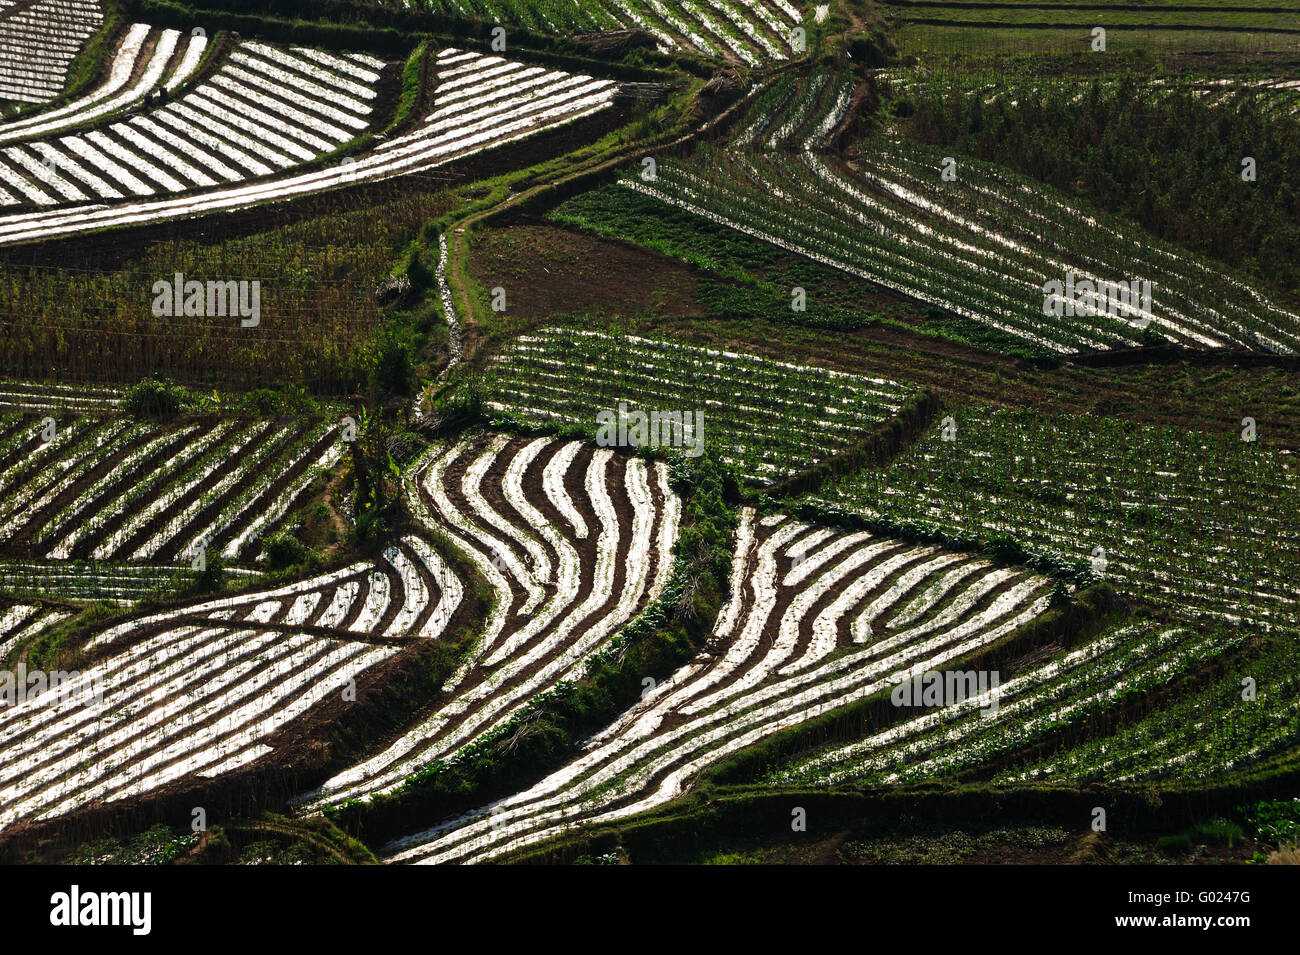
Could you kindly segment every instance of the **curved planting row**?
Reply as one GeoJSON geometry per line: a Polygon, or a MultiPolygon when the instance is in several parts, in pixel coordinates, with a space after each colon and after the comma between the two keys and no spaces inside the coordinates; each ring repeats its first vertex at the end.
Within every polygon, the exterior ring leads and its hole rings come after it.
{"type": "Polygon", "coordinates": [[[1042,416],[1030,411],[955,410],[946,441],[942,425],[892,462],[888,471],[863,471],[822,492],[826,503],[872,517],[883,516],[986,539],[1009,536],[1036,550],[1062,553],[1070,562],[1085,562],[1134,597],[1151,601],[1186,619],[1205,616],[1219,622],[1292,630],[1300,624],[1294,569],[1300,562],[1300,535],[1294,517],[1300,507],[1300,472],[1293,455],[1244,440],[1238,432],[1214,435],[1092,417],[1042,416]]]}
{"type": "MultiPolygon", "coordinates": [[[[272,176],[238,187],[222,184],[180,197],[131,200],[142,193],[128,190],[128,200],[109,205],[81,203],[42,212],[0,216],[0,245],[71,235],[109,227],[159,222],[283,201],[337,188],[426,171],[459,158],[588,116],[611,106],[617,83],[511,62],[501,58],[449,49],[440,52],[434,81],[437,85],[433,112],[410,133],[389,139],[369,152],[324,168],[283,177],[272,176]]],[[[319,126],[304,139],[250,119],[256,107],[260,116],[275,108],[266,96],[248,100],[241,91],[247,81],[237,77],[224,87],[215,85],[188,113],[167,108],[159,112],[158,123],[181,136],[200,128],[220,162],[232,170],[243,164],[236,152],[263,166],[284,168],[279,161],[291,164],[329,138],[319,126]],[[259,154],[254,138],[271,146],[259,154]]],[[[335,75],[348,70],[373,71],[383,64],[356,56],[345,58],[297,48],[291,53],[297,60],[312,60],[335,75]]],[[[283,108],[304,115],[312,110],[306,102],[283,103],[283,108]]],[[[347,124],[331,116],[327,124],[342,130],[347,124]]],[[[284,68],[283,61],[274,61],[276,70],[284,68]]]]}
{"type": "Polygon", "coordinates": [[[139,105],[159,89],[171,92],[191,75],[198,66],[207,45],[207,36],[192,36],[185,38],[176,30],[151,28],[148,24],[138,23],[130,26],[123,36],[110,64],[107,78],[94,90],[59,108],[41,111],[0,125],[0,143],[49,135],[139,105]]]}
{"type": "Polygon", "coordinates": [[[411,638],[433,638],[440,635],[463,597],[463,584],[425,540],[410,534],[384,551],[384,564],[358,562],[319,577],[269,589],[215,598],[170,610],[131,619],[99,633],[88,644],[89,649],[123,644],[181,623],[220,624],[255,623],[283,629],[309,629],[337,636],[351,634],[375,640],[399,640],[411,638]]]}
{"type": "Polygon", "coordinates": [[[882,730],[866,738],[794,759],[769,773],[768,780],[777,785],[883,785],[914,782],[970,771],[992,760],[1002,760],[1049,741],[1065,730],[1081,734],[1090,719],[1102,717],[1128,696],[1157,690],[1243,644],[1240,633],[1197,633],[1144,621],[1110,630],[1081,647],[1063,653],[1000,682],[997,688],[882,730]]]}
{"type": "Polygon", "coordinates": [[[713,639],[703,652],[611,725],[587,741],[580,757],[527,791],[388,846],[390,862],[479,862],[560,835],[568,826],[605,824],[652,808],[680,796],[703,769],[763,738],[884,690],[898,674],[941,669],[1034,619],[1047,608],[1051,581],[1028,572],[994,566],[980,559],[880,537],[803,524],[778,514],[761,519],[749,508],[742,512],[729,599],[715,625],[713,639]]]}
{"type": "Polygon", "coordinates": [[[854,90],[851,76],[821,72],[804,79],[785,78],[760,98],[729,148],[703,147],[694,162],[661,162],[654,179],[627,178],[623,185],[752,236],[981,323],[1047,351],[1063,352],[1139,345],[1145,330],[1193,347],[1239,346],[1290,354],[1300,348],[1300,316],[1262,294],[1243,279],[1148,237],[1137,236],[1111,217],[1087,211],[1049,189],[964,157],[950,182],[943,179],[943,152],[909,143],[872,138],[852,168],[820,149],[845,116],[854,90]],[[1151,297],[1123,315],[1078,304],[1075,314],[1048,315],[1047,283],[1071,281],[1150,281],[1151,297]]]}
{"type": "Polygon", "coordinates": [[[69,612],[48,608],[36,603],[13,603],[5,601],[0,603],[0,668],[4,665],[11,653],[45,630],[71,617],[69,612]]]}
{"type": "Polygon", "coordinates": [[[386,551],[383,564],[358,563],[324,576],[271,590],[210,601],[129,621],[98,634],[88,646],[105,654],[64,685],[0,711],[0,746],[7,755],[0,772],[0,827],[70,812],[98,801],[109,802],[140,796],[191,776],[211,777],[246,766],[273,751],[266,741],[319,704],[348,701],[345,692],[364,671],[397,655],[404,640],[439,638],[463,598],[463,585],[425,541],[409,536],[386,551]]]}
{"type": "MultiPolygon", "coordinates": [[[[46,206],[190,192],[268,176],[328,154],[368,130],[380,72],[351,59],[300,48],[285,50],[252,41],[242,43],[228,55],[218,70],[175,102],[90,131],[61,137],[52,142],[30,142],[0,150],[0,204],[46,206]]],[[[141,83],[146,88],[165,82],[163,76],[179,45],[178,32],[163,32],[141,83]]],[[[117,96],[86,110],[87,115],[110,111],[117,96]]],[[[183,55],[174,68],[183,68],[189,60],[183,55]]],[[[9,217],[0,226],[26,219],[9,217]]]]}
{"type": "Polygon", "coordinates": [[[116,417],[34,417],[13,413],[0,416],[0,550],[55,559],[147,561],[162,562],[192,559],[201,548],[226,558],[237,558],[247,545],[278,526],[314,478],[328,472],[342,456],[346,446],[335,423],[306,417],[284,420],[204,419],[163,426],[116,417]]]}
{"type": "Polygon", "coordinates": [[[38,0],[34,4],[10,1],[0,6],[0,100],[27,103],[42,103],[54,98],[64,89],[69,66],[89,38],[103,22],[103,12],[96,0],[38,0]]]}
{"type": "Polygon", "coordinates": [[[436,451],[417,469],[409,497],[413,511],[423,523],[446,534],[473,562],[495,590],[495,603],[476,651],[447,682],[440,702],[427,718],[374,757],[339,774],[303,800],[315,808],[389,791],[434,761],[448,759],[468,743],[504,724],[540,693],[583,675],[586,663],[661,593],[670,573],[681,503],[670,487],[667,467],[574,442],[483,434],[436,451]]]}
{"type": "MultiPolygon", "coordinates": [[[[594,430],[598,410],[617,414],[624,402],[629,411],[681,413],[685,427],[700,423],[701,448],[687,446],[686,453],[712,449],[743,476],[764,483],[804,468],[870,433],[906,401],[908,392],[896,382],[680,343],[562,328],[550,328],[517,338],[498,357],[490,379],[491,407],[527,422],[556,422],[594,430]]],[[[665,437],[661,425],[655,441],[665,437]]]]}

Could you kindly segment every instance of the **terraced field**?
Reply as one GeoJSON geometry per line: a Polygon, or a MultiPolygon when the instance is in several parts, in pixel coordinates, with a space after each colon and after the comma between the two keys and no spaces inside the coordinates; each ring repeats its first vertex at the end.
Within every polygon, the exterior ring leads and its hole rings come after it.
{"type": "Polygon", "coordinates": [[[311,482],[334,467],[347,449],[336,422],[312,418],[281,420],[204,419],[159,426],[112,415],[41,419],[14,413],[0,419],[0,553],[56,559],[163,563],[192,560],[201,548],[231,560],[261,536],[276,529],[311,482]]]}
{"type": "MultiPolygon", "coordinates": [[[[28,142],[0,150],[0,205],[47,207],[61,204],[185,193],[270,175],[319,158],[369,130],[375,90],[383,64],[369,57],[338,57],[303,48],[282,49],[256,42],[244,42],[225,58],[220,68],[174,102],[79,135],[61,136],[53,142],[28,142]]],[[[160,80],[180,42],[176,30],[161,34],[138,89],[175,87],[202,54],[201,41],[191,40],[169,80],[160,80]]],[[[22,136],[46,135],[51,124],[78,125],[132,102],[132,89],[63,117],[44,121],[24,131],[22,136]]]]}
{"type": "MultiPolygon", "coordinates": [[[[1259,824],[1300,786],[1300,417],[1300,9],[1295,2],[935,0],[359,0],[190,6],[120,0],[0,0],[0,862],[361,863],[832,861],[1251,863],[1293,861],[1300,814],[1259,824]]],[[[872,902],[930,904],[907,880],[887,880],[872,902]]],[[[1062,911],[1087,892],[1028,876],[1062,911]]]]}
{"type": "Polygon", "coordinates": [[[312,637],[284,640],[279,634],[216,631],[197,641],[186,631],[142,645],[143,664],[122,654],[102,669],[84,673],[66,699],[85,714],[68,716],[53,707],[30,704],[14,712],[4,727],[11,753],[39,749],[52,754],[38,763],[42,772],[37,777],[16,778],[11,763],[0,793],[0,824],[11,825],[21,820],[48,818],[84,807],[98,800],[114,801],[137,796],[194,773],[212,777],[265,754],[261,740],[329,695],[338,694],[348,681],[396,652],[355,642],[341,642],[312,637]],[[194,674],[206,682],[191,684],[211,693],[197,702],[196,721],[207,717],[209,725],[195,725],[185,734],[183,707],[191,702],[186,681],[178,681],[165,663],[171,650],[199,649],[208,663],[194,674]],[[146,689],[163,691],[164,703],[151,714],[135,708],[151,700],[123,687],[118,693],[118,680],[157,665],[161,683],[146,689]],[[236,653],[231,677],[255,666],[263,671],[262,680],[223,694],[219,689],[223,666],[236,653]],[[271,690],[266,681],[274,675],[284,679],[282,705],[263,700],[251,705],[245,697],[250,690],[271,690]],[[80,683],[96,678],[109,685],[111,709],[95,707],[87,697],[92,691],[80,683]],[[122,716],[120,728],[96,740],[95,723],[116,710],[122,716]],[[224,726],[219,714],[229,709],[224,726]]]}
{"type": "Polygon", "coordinates": [[[692,347],[670,342],[549,327],[514,340],[499,356],[489,384],[489,407],[524,422],[566,425],[595,429],[598,409],[617,414],[622,402],[628,412],[680,412],[693,432],[669,434],[690,455],[712,450],[748,480],[765,483],[806,467],[872,432],[909,398],[906,388],[895,382],[763,359],[752,355],[692,347]],[[703,423],[697,446],[692,424],[698,411],[703,423]]]}
{"type": "Polygon", "coordinates": [[[706,652],[649,692],[620,719],[588,741],[578,759],[528,790],[389,845],[388,861],[429,863],[484,861],[552,837],[575,825],[608,824],[665,803],[682,794],[701,769],[766,737],[882,690],[895,675],[938,669],[1032,620],[1047,608],[1051,582],[1033,573],[996,567],[983,560],[861,533],[850,534],[745,510],[739,532],[730,599],[717,621],[706,652]]]}
{"type": "MultiPolygon", "coordinates": [[[[149,24],[135,23],[126,30],[115,52],[104,81],[89,92],[58,108],[40,111],[0,124],[0,143],[51,135],[142,104],[161,89],[170,93],[194,74],[207,48],[208,40],[205,34],[183,37],[178,30],[153,28],[149,24]]],[[[41,160],[59,155],[52,147],[46,146],[41,160]]],[[[30,156],[30,152],[18,152],[17,157],[30,156]]],[[[19,168],[26,168],[19,157],[19,168]]]]}
{"type": "Polygon", "coordinates": [[[518,25],[543,33],[634,30],[647,32],[663,52],[682,50],[754,65],[771,60],[785,60],[796,54],[794,30],[805,21],[799,4],[788,0],[575,0],[418,0],[418,7],[446,15],[518,25]]]}
{"type": "Polygon", "coordinates": [[[448,760],[472,741],[505,724],[538,694],[583,675],[587,662],[660,595],[670,575],[681,504],[671,487],[666,465],[618,456],[609,450],[544,437],[531,440],[490,433],[468,437],[431,452],[415,471],[409,493],[411,510],[423,525],[448,535],[491,585],[495,603],[477,648],[443,687],[439,704],[420,722],[370,759],[338,774],[307,799],[312,809],[392,791],[409,776],[439,760],[448,760]]]}
{"type": "Polygon", "coordinates": [[[1186,618],[1292,632],[1300,622],[1293,571],[1300,556],[1300,541],[1293,521],[1300,484],[1293,452],[1268,450],[1235,434],[1216,435],[1140,426],[1102,418],[1042,417],[1029,410],[992,412],[969,408],[952,414],[952,440],[945,440],[942,424],[884,471],[864,471],[824,493],[826,504],[866,515],[881,515],[987,539],[1007,537],[1091,566],[1126,593],[1186,618]]]}
{"type": "Polygon", "coordinates": [[[1121,785],[1168,778],[1197,781],[1210,780],[1236,769],[1251,769],[1294,746],[1300,737],[1300,684],[1297,679],[1297,653],[1294,640],[1287,639],[1257,657],[1237,664],[1216,680],[1182,696],[1143,719],[1128,722],[1111,733],[998,773],[993,779],[1001,785],[1035,781],[1089,782],[1104,779],[1121,785]],[[1247,701],[1243,687],[1249,680],[1258,694],[1247,701]]]}
{"type": "Polygon", "coordinates": [[[892,785],[978,772],[982,766],[1047,743],[1067,732],[1081,733],[1088,722],[1116,708],[1120,700],[1156,690],[1239,648],[1244,641],[1242,634],[1213,629],[1201,632],[1144,621],[1112,628],[1084,645],[1003,679],[998,687],[927,715],[899,722],[861,740],[808,754],[769,772],[771,784],[834,786],[858,784],[892,785]]]}
{"type": "Polygon", "coordinates": [[[286,53],[260,44],[231,55],[231,63],[193,94],[159,112],[157,127],[161,141],[194,134],[193,141],[213,150],[220,169],[186,171],[172,162],[171,172],[158,168],[167,147],[124,124],[130,143],[119,146],[99,133],[70,138],[67,148],[90,164],[89,172],[125,199],[108,206],[75,202],[43,212],[0,215],[0,245],[71,235],[108,227],[160,222],[283,201],[337,188],[427,171],[453,160],[589,116],[611,105],[616,83],[451,48],[440,51],[431,81],[438,85],[434,108],[411,132],[385,139],[370,151],[315,170],[294,173],[288,167],[322,156],[368,128],[366,101],[383,63],[362,53],[350,59],[298,48],[286,53]],[[157,192],[187,192],[179,198],[158,198],[157,192]],[[99,174],[106,173],[127,191],[112,186],[99,174]],[[254,172],[258,181],[234,186],[254,172]],[[269,82],[275,95],[257,91],[269,82]]]}
{"type": "Polygon", "coordinates": [[[63,90],[71,63],[83,46],[104,20],[103,10],[96,0],[5,0],[0,5],[0,102],[43,103],[53,99],[63,90]]]}
{"type": "Polygon", "coordinates": [[[172,611],[141,617],[100,632],[88,644],[105,655],[70,681],[0,713],[0,729],[8,756],[0,773],[0,827],[49,818],[94,804],[116,802],[197,778],[211,778],[249,766],[272,753],[281,732],[306,715],[333,706],[353,680],[400,653],[404,641],[438,639],[463,597],[463,585],[425,541],[409,536],[385,551],[383,564],[359,562],[320,577],[276,589],[213,600],[172,611]]]}
{"type": "Polygon", "coordinates": [[[694,162],[660,164],[653,182],[634,175],[621,180],[626,187],[1002,332],[1048,354],[1140,345],[1145,330],[1190,347],[1246,347],[1294,355],[1300,342],[1300,315],[1262,294],[1245,279],[1142,236],[1118,222],[986,163],[963,158],[956,179],[944,181],[941,151],[876,137],[869,139],[852,168],[819,151],[843,121],[856,87],[852,76],[823,71],[804,79],[785,78],[759,97],[728,148],[702,147],[694,162]],[[1053,315],[1047,282],[1067,283],[1067,276],[1092,282],[1149,281],[1153,286],[1150,304],[1137,302],[1126,315],[1072,300],[1073,316],[1058,293],[1053,315]]]}

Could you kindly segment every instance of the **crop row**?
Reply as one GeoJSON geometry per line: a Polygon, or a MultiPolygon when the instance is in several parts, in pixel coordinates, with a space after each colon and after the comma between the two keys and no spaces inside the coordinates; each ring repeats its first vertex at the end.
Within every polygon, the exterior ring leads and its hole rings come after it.
{"type": "Polygon", "coordinates": [[[407,495],[416,520],[449,536],[491,585],[495,600],[480,643],[444,686],[440,705],[383,751],[333,777],[302,801],[318,808],[388,792],[436,761],[453,759],[458,751],[505,723],[539,695],[583,674],[588,660],[661,594],[670,573],[681,503],[669,486],[667,467],[574,442],[483,433],[433,451],[415,470],[407,495]]]}
{"type": "Polygon", "coordinates": [[[481,862],[561,834],[570,827],[607,824],[663,804],[681,795],[704,768],[769,736],[881,691],[896,673],[919,673],[945,666],[1029,622],[1047,609],[1050,581],[1025,571],[996,567],[980,559],[878,537],[803,524],[778,514],[763,518],[743,510],[731,580],[731,596],[720,613],[708,648],[648,693],[623,716],[588,740],[577,759],[530,789],[391,844],[385,851],[390,862],[481,862]]]}
{"type": "MultiPolygon", "coordinates": [[[[906,401],[907,391],[895,382],[679,343],[564,328],[549,328],[515,339],[497,358],[489,380],[490,408],[527,422],[544,422],[595,428],[598,412],[618,413],[622,402],[629,412],[680,412],[689,428],[697,411],[702,415],[702,434],[692,436],[747,478],[762,483],[804,468],[871,432],[906,401]]],[[[676,432],[668,437],[693,437],[676,432]]]]}
{"type": "Polygon", "coordinates": [[[208,419],[161,427],[114,417],[35,418],[16,414],[0,416],[0,546],[19,553],[63,560],[189,561],[201,548],[226,558],[237,558],[249,543],[278,526],[311,482],[341,459],[345,447],[335,423],[311,419],[274,420],[208,419]]]}
{"type": "MultiPolygon", "coordinates": [[[[479,151],[523,139],[539,131],[589,116],[611,106],[617,83],[529,66],[448,48],[438,55],[434,112],[410,133],[388,139],[369,152],[317,170],[282,177],[271,176],[243,186],[221,185],[183,196],[125,201],[106,207],[100,204],[76,204],[40,212],[0,217],[0,245],[81,233],[102,228],[165,221],[283,201],[359,183],[374,182],[425,171],[479,151]]],[[[260,109],[272,107],[234,92],[235,78],[223,88],[213,80],[212,107],[179,118],[223,134],[241,123],[237,102],[260,109]]],[[[279,141],[256,135],[284,159],[297,156],[296,150],[311,153],[311,144],[268,129],[279,141]]],[[[295,48],[292,55],[305,60],[329,60],[325,67],[341,72],[341,57],[295,48]]],[[[277,165],[268,152],[258,157],[248,152],[243,130],[228,142],[265,165],[277,165]]],[[[222,162],[238,162],[233,152],[219,153],[222,162]]],[[[159,120],[176,130],[177,123],[159,120]]]]}
{"type": "Polygon", "coordinates": [[[90,648],[107,648],[109,655],[83,670],[57,693],[38,694],[0,713],[0,745],[9,756],[0,770],[0,826],[67,813],[98,800],[109,802],[139,796],[188,777],[213,777],[248,765],[273,751],[265,741],[322,702],[348,699],[343,693],[362,673],[399,653],[399,640],[439,638],[463,597],[462,583],[424,540],[409,536],[385,551],[383,563],[361,562],[323,576],[276,589],[212,601],[136,619],[106,630],[91,640],[90,648]]]}
{"type": "Polygon", "coordinates": [[[1300,605],[1294,587],[1294,569],[1300,556],[1300,534],[1293,519],[1300,502],[1300,472],[1290,452],[1269,450],[1237,433],[1203,434],[1094,417],[1042,416],[1033,411],[958,410],[883,471],[863,471],[823,492],[827,504],[865,515],[882,516],[985,539],[1014,538],[1031,548],[1063,554],[1070,562],[1085,562],[1126,592],[1188,618],[1289,629],[1300,623],[1300,605]]]}

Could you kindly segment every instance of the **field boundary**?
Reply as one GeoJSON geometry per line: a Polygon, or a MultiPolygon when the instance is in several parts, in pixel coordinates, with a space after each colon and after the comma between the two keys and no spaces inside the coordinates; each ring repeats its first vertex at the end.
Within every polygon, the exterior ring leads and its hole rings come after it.
{"type": "Polygon", "coordinates": [[[1293,371],[1300,370],[1300,356],[1226,349],[1188,349],[1170,345],[1076,353],[1062,358],[1063,362],[1080,366],[1102,368],[1147,364],[1166,364],[1183,362],[1201,366],[1234,365],[1253,367],[1270,367],[1293,371]]]}
{"type": "Polygon", "coordinates": [[[904,451],[927,430],[943,406],[931,390],[925,388],[868,436],[855,444],[822,460],[812,467],[782,480],[763,490],[761,494],[774,498],[794,497],[817,492],[829,481],[848,475],[868,466],[882,466],[904,451]]]}
{"type": "Polygon", "coordinates": [[[527,864],[566,864],[582,857],[623,849],[641,861],[666,861],[685,850],[699,851],[759,832],[790,832],[791,806],[807,810],[808,831],[791,836],[801,842],[851,829],[915,826],[919,823],[980,826],[992,820],[1032,819],[1038,825],[1055,824],[1071,830],[1085,830],[1095,806],[1103,805],[1112,819],[1125,821],[1125,834],[1150,835],[1172,832],[1218,814],[1229,813],[1244,802],[1290,798],[1300,784],[1300,770],[1293,769],[1266,780],[1226,780],[1216,786],[1200,789],[1148,787],[965,787],[944,792],[932,789],[839,791],[796,788],[776,791],[751,787],[727,787],[687,796],[666,808],[632,818],[619,827],[599,827],[587,833],[561,838],[501,860],[527,864]]]}

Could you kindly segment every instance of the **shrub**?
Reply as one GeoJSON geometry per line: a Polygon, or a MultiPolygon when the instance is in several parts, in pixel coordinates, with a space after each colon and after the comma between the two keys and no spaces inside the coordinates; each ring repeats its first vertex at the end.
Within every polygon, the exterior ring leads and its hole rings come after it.
{"type": "Polygon", "coordinates": [[[1263,801],[1252,807],[1239,807],[1239,812],[1243,813],[1260,840],[1281,846],[1285,843],[1295,843],[1300,840],[1300,798],[1288,800],[1263,801]]]}
{"type": "Polygon", "coordinates": [[[422,258],[418,244],[412,248],[406,264],[405,273],[413,288],[418,291],[423,291],[433,287],[436,281],[436,275],[431,271],[422,258]]]}
{"type": "Polygon", "coordinates": [[[263,552],[266,556],[269,566],[276,571],[299,564],[306,560],[309,554],[308,548],[296,537],[290,533],[282,532],[270,535],[263,540],[263,552]]]}
{"type": "Polygon", "coordinates": [[[153,377],[141,381],[127,389],[125,395],[124,407],[127,413],[134,417],[143,419],[164,420],[174,417],[192,408],[194,404],[193,396],[184,388],[164,379],[153,377]]]}
{"type": "Polygon", "coordinates": [[[374,376],[375,385],[382,394],[408,397],[413,394],[415,382],[414,367],[414,348],[409,335],[403,329],[390,327],[381,334],[377,343],[374,376]]]}
{"type": "Polygon", "coordinates": [[[223,588],[225,580],[225,570],[224,561],[218,554],[206,554],[204,568],[197,573],[192,586],[194,592],[205,594],[218,592],[223,588]]]}
{"type": "Polygon", "coordinates": [[[488,398],[489,386],[480,375],[472,373],[463,378],[451,394],[435,402],[435,410],[447,415],[461,415],[476,419],[483,416],[485,404],[488,398]]]}
{"type": "Polygon", "coordinates": [[[299,385],[285,384],[275,388],[265,388],[252,390],[241,397],[239,404],[241,409],[248,413],[267,416],[291,413],[314,413],[318,411],[318,406],[314,399],[299,385]]]}

